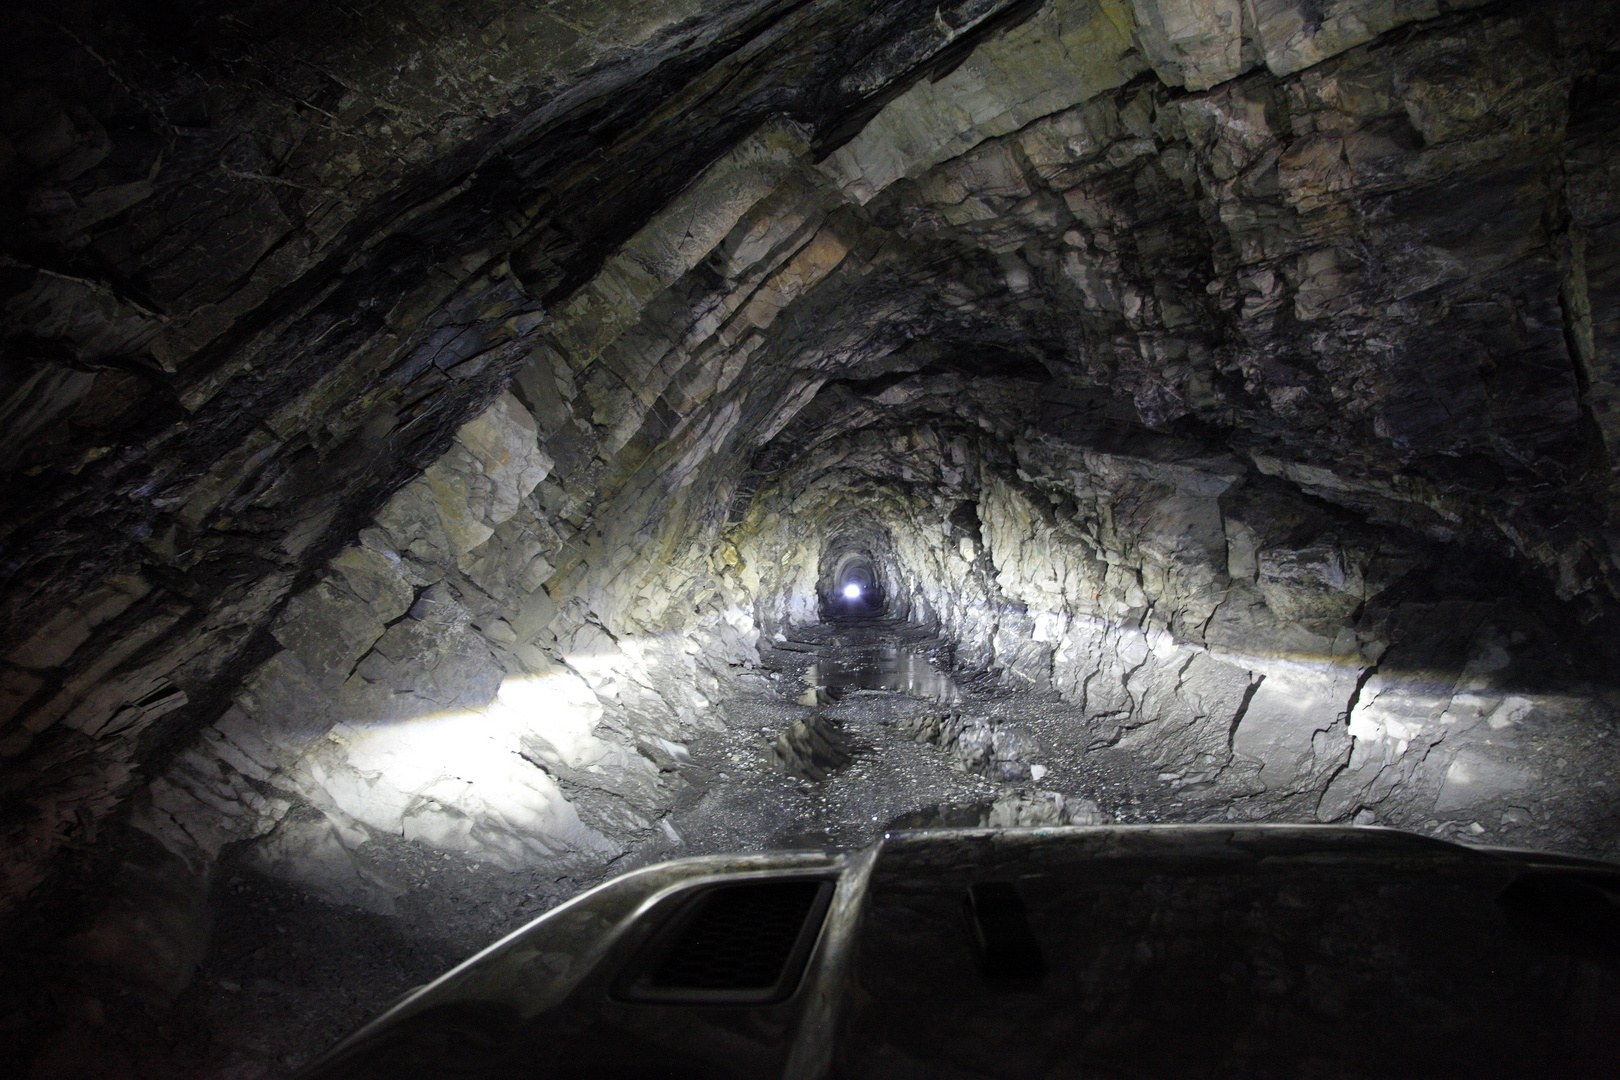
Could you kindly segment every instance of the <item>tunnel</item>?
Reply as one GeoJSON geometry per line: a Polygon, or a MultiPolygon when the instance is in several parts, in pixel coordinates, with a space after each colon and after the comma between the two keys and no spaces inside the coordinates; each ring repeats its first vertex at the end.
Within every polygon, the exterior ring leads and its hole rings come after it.
{"type": "Polygon", "coordinates": [[[899,604],[891,613],[889,597],[894,590],[884,583],[895,576],[892,539],[876,521],[867,521],[864,528],[847,522],[828,541],[819,558],[817,587],[818,615],[821,621],[879,618],[891,614],[904,619],[906,612],[899,604]]]}
{"type": "Polygon", "coordinates": [[[824,619],[834,616],[835,612],[847,617],[869,616],[882,613],[885,609],[882,586],[878,581],[871,555],[851,551],[843,553],[837,560],[831,579],[833,587],[829,599],[824,599],[821,608],[824,619]]]}
{"type": "Polygon", "coordinates": [[[1620,445],[1620,21],[1611,5],[1565,0],[714,0],[348,4],[80,0],[6,12],[0,57],[0,965],[5,1067],[31,1077],[285,1077],[396,997],[525,922],[627,869],[702,853],[857,847],[899,827],[1268,822],[1391,826],[1435,839],[1620,859],[1620,537],[1614,460],[1620,445]]]}

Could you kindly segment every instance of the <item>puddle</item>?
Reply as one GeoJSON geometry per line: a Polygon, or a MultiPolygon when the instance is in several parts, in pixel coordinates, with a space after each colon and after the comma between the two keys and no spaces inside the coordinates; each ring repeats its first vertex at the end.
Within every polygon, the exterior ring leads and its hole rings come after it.
{"type": "Polygon", "coordinates": [[[806,685],[836,700],[851,690],[869,690],[895,692],[947,704],[960,700],[961,692],[949,677],[936,669],[925,655],[915,650],[891,646],[856,651],[851,657],[817,661],[808,668],[803,677],[806,685]]]}

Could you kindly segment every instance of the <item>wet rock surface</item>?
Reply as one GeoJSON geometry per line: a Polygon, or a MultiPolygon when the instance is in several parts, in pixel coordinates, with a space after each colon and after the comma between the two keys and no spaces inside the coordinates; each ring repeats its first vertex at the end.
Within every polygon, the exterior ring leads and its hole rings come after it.
{"type": "Polygon", "coordinates": [[[763,3],[269,7],[232,1],[136,14],[99,3],[9,14],[0,70],[0,906],[21,978],[0,1016],[40,1075],[277,1075],[438,964],[621,868],[694,852],[866,842],[891,825],[1241,820],[1381,823],[1460,840],[1620,855],[1620,546],[1615,531],[1617,104],[1620,28],[1608,4],[1151,0],[763,3]],[[288,912],[272,940],[253,916],[288,912]]]}
{"type": "Polygon", "coordinates": [[[797,721],[776,738],[771,747],[773,757],[788,775],[811,781],[823,781],[831,774],[850,763],[858,751],[840,727],[821,714],[802,721],[797,721]]]}

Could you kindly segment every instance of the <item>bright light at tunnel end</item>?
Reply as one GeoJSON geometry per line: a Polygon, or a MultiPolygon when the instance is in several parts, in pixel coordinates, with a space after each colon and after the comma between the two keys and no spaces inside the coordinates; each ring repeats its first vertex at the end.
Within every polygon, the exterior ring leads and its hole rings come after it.
{"type": "Polygon", "coordinates": [[[855,583],[849,583],[844,586],[843,591],[843,596],[848,599],[858,599],[861,595],[862,590],[860,585],[855,583]]]}

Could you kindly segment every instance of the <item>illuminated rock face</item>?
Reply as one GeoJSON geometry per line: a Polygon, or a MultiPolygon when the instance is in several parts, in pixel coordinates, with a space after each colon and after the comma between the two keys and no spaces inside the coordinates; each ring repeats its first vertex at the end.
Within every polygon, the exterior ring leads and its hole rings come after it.
{"type": "Polygon", "coordinates": [[[963,673],[1062,698],[1087,744],[1136,754],[1181,794],[1186,818],[1367,821],[1605,853],[1616,844],[1613,457],[1619,435],[1615,23],[1605,4],[1250,0],[973,0],[958,4],[593,4],[592,22],[480,3],[417,24],[304,8],[227,11],[189,26],[29,21],[12,41],[0,176],[16,213],[3,238],[6,652],[0,674],[4,903],[14,907],[50,877],[56,850],[126,820],[202,878],[224,850],[342,902],[390,912],[398,889],[366,853],[384,835],[506,869],[553,867],[579,876],[676,835],[667,815],[692,794],[678,767],[776,638],[834,613],[851,572],[888,617],[939,625],[963,673]]]}

